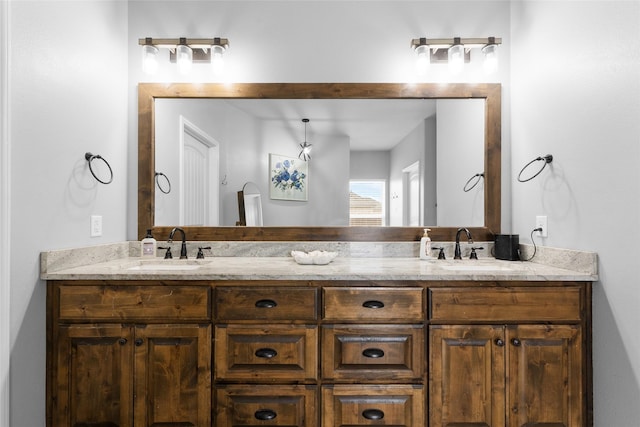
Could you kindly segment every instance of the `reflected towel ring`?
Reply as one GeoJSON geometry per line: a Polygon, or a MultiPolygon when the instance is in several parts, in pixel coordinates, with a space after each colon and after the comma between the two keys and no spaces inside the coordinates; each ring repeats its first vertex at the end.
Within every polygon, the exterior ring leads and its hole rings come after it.
{"type": "Polygon", "coordinates": [[[480,182],[481,178],[484,178],[484,173],[478,173],[474,175],[466,182],[466,183],[463,188],[464,193],[465,192],[469,192],[471,190],[480,182]],[[470,184],[471,182],[471,186],[469,186],[470,184]]]}
{"type": "Polygon", "coordinates": [[[169,194],[171,190],[171,184],[169,179],[164,173],[160,172],[155,172],[155,180],[156,184],[161,192],[165,194],[169,194]],[[162,186],[159,181],[160,176],[164,177],[166,181],[166,186],[169,188],[165,190],[162,186]]]}
{"type": "Polygon", "coordinates": [[[534,159],[525,165],[520,172],[518,176],[518,182],[526,182],[531,180],[537,176],[543,171],[547,164],[553,162],[553,156],[550,154],[545,155],[547,156],[538,157],[534,159]],[[528,167],[536,161],[544,161],[542,167],[535,174],[530,177],[526,179],[521,179],[521,175],[525,170],[528,167]]]}
{"type": "Polygon", "coordinates": [[[113,180],[113,172],[111,167],[107,161],[103,157],[99,155],[95,155],[89,152],[85,152],[85,158],[88,162],[90,171],[94,178],[99,182],[103,184],[110,184],[113,180]],[[103,161],[109,169],[110,177],[108,181],[104,181],[97,177],[92,167],[92,161],[95,159],[99,159],[103,161]]]}

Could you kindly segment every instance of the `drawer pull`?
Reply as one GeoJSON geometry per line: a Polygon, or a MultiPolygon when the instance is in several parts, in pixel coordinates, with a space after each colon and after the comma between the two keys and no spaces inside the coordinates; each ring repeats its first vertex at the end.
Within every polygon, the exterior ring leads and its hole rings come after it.
{"type": "Polygon", "coordinates": [[[255,307],[260,308],[273,308],[277,306],[277,302],[273,300],[269,299],[263,299],[256,301],[255,306],[255,307]]]}
{"type": "Polygon", "coordinates": [[[272,420],[276,418],[278,414],[274,411],[269,409],[262,409],[255,412],[254,417],[259,420],[265,421],[268,420],[272,420]]]}
{"type": "Polygon", "coordinates": [[[381,349],[373,348],[370,348],[363,350],[362,354],[366,357],[371,358],[380,358],[384,357],[384,351],[381,349]]]}
{"type": "Polygon", "coordinates": [[[127,339],[125,338],[120,338],[118,341],[119,344],[121,345],[125,345],[127,343],[127,339]]]}
{"type": "Polygon", "coordinates": [[[139,338],[137,338],[134,342],[136,346],[141,346],[143,343],[143,339],[139,338]]]}
{"type": "Polygon", "coordinates": [[[370,420],[380,420],[384,418],[384,412],[380,410],[376,409],[368,409],[363,411],[362,416],[367,419],[370,420]]]}
{"type": "Polygon", "coordinates": [[[511,341],[511,342],[514,346],[519,347],[521,345],[521,341],[519,339],[515,338],[514,337],[511,341]]]}
{"type": "Polygon", "coordinates": [[[496,339],[495,340],[495,344],[500,347],[503,347],[505,345],[504,340],[500,339],[502,338],[498,338],[496,339]]]}
{"type": "Polygon", "coordinates": [[[275,357],[277,355],[277,351],[273,349],[269,348],[262,348],[257,350],[256,350],[255,354],[257,357],[270,359],[271,358],[275,357]]]}
{"type": "Polygon", "coordinates": [[[380,301],[372,300],[368,300],[363,303],[362,306],[366,308],[377,309],[382,308],[384,307],[384,303],[380,301]]]}

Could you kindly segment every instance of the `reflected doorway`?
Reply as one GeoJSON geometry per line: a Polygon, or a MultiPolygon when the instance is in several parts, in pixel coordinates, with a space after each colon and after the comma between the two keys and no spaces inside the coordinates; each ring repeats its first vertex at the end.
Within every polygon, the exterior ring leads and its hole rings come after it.
{"type": "Polygon", "coordinates": [[[219,226],[219,143],[209,135],[194,125],[182,116],[180,116],[180,154],[181,158],[180,165],[180,207],[179,216],[180,224],[188,226],[219,226]]]}
{"type": "Polygon", "coordinates": [[[403,169],[403,191],[404,195],[403,202],[403,226],[420,226],[420,190],[419,167],[419,161],[418,161],[403,169]]]}

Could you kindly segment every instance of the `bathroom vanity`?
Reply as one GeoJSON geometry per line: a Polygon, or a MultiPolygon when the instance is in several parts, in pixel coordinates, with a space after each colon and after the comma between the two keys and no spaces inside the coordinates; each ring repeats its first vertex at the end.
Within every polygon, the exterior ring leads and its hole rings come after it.
{"type": "Polygon", "coordinates": [[[44,260],[42,278],[47,280],[47,426],[290,426],[325,427],[375,425],[404,426],[490,426],[494,427],[547,426],[583,427],[591,424],[591,282],[598,279],[595,272],[576,271],[540,264],[487,259],[476,261],[423,261],[413,258],[338,258],[327,266],[298,265],[289,257],[236,257],[165,261],[129,257],[68,267],[47,268],[44,260]]]}

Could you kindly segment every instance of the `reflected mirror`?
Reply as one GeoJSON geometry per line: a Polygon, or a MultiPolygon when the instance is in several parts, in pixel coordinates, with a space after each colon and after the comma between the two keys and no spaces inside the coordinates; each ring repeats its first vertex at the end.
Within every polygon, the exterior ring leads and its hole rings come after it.
{"type": "Polygon", "coordinates": [[[139,233],[150,227],[160,236],[174,225],[187,226],[192,240],[309,240],[309,233],[315,234],[313,240],[414,240],[419,237],[419,225],[438,226],[431,235],[447,237],[459,226],[473,227],[476,236],[490,236],[500,230],[500,84],[255,84],[225,85],[211,84],[139,84],[139,233]],[[301,117],[310,117],[307,139],[314,145],[309,165],[309,199],[305,203],[270,199],[268,154],[289,156],[297,161],[298,145],[304,138],[301,117]],[[376,179],[376,173],[388,182],[385,206],[387,227],[348,227],[349,180],[376,179]],[[187,220],[187,179],[178,170],[201,170],[186,162],[192,145],[200,146],[214,154],[199,155],[214,167],[202,170],[196,180],[209,188],[204,192],[221,203],[218,207],[206,202],[209,220],[187,220]],[[242,230],[230,225],[238,222],[237,192],[247,180],[255,182],[262,194],[264,227],[247,227],[242,230]],[[180,183],[173,202],[159,198],[169,196],[154,189],[155,168],[172,173],[180,183]],[[165,116],[163,103],[182,102],[207,104],[203,118],[182,106],[171,107],[173,118],[165,116]],[[328,215],[312,205],[315,197],[327,206],[327,200],[339,200],[328,215]],[[481,172],[485,178],[471,191],[462,191],[467,179],[481,172]],[[181,154],[163,154],[163,138],[168,135],[169,146],[180,147],[181,154]],[[452,203],[448,211],[443,209],[459,194],[468,199],[466,207],[452,203]],[[476,115],[467,117],[459,110],[466,100],[476,115]],[[420,145],[400,148],[406,139],[420,140],[420,145]],[[167,159],[182,156],[182,166],[170,165],[167,159]],[[168,206],[178,212],[163,220],[162,213],[168,206]],[[168,123],[178,123],[178,131],[162,128],[168,123]],[[451,141],[446,146],[438,139],[447,135],[451,141]],[[476,139],[477,154],[467,144],[476,139]],[[425,135],[435,133],[433,145],[425,135]],[[407,204],[413,193],[418,203],[407,204]],[[384,121],[380,115],[390,117],[392,121],[384,121]],[[440,175],[432,180],[428,174],[440,175]],[[456,217],[462,211],[466,216],[456,217]]]}
{"type": "Polygon", "coordinates": [[[236,225],[247,226],[263,226],[262,202],[260,190],[254,182],[247,182],[238,193],[237,197],[238,203],[238,207],[239,219],[236,225]]]}

